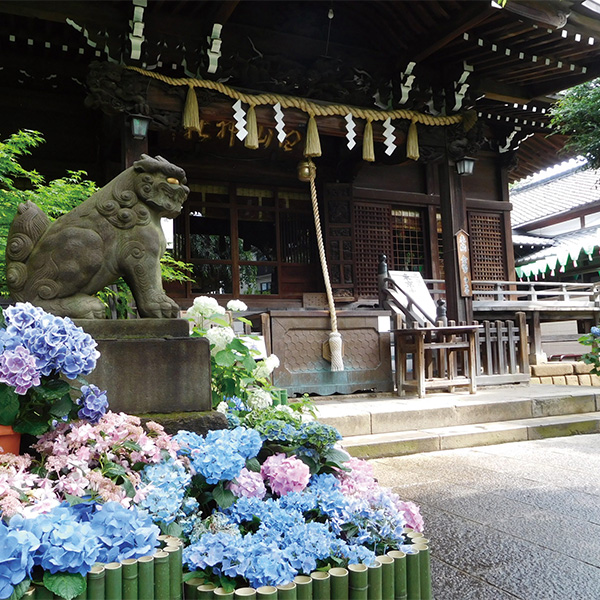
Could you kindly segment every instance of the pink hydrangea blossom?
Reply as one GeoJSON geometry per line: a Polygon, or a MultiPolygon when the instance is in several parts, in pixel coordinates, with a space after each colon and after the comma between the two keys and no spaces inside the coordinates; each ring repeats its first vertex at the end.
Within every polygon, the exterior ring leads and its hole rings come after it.
{"type": "Polygon", "coordinates": [[[418,506],[412,502],[401,500],[399,496],[387,488],[381,488],[375,478],[371,464],[364,460],[352,457],[343,465],[351,471],[339,471],[340,489],[344,495],[364,499],[373,504],[377,502],[378,497],[382,495],[387,496],[392,503],[403,515],[407,526],[419,532],[423,531],[424,523],[418,506]]]}
{"type": "Polygon", "coordinates": [[[256,497],[261,499],[266,495],[266,490],[263,479],[260,473],[253,472],[244,467],[235,480],[228,485],[228,489],[237,497],[256,497]]]}
{"type": "Polygon", "coordinates": [[[268,482],[273,493],[282,496],[292,492],[300,492],[307,486],[310,478],[310,472],[309,468],[305,463],[294,456],[287,458],[285,454],[281,453],[271,456],[266,459],[261,468],[261,474],[268,482]]]}

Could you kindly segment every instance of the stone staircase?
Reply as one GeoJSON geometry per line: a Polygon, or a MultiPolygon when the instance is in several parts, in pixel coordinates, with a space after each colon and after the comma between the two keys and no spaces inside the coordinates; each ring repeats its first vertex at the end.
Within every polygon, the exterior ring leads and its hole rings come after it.
{"type": "Polygon", "coordinates": [[[315,400],[318,421],[337,427],[343,437],[343,447],[353,456],[365,459],[529,440],[600,432],[600,391],[588,386],[546,385],[518,386],[520,385],[481,389],[474,395],[462,391],[451,393],[432,393],[421,399],[414,397],[399,398],[388,394],[370,394],[322,397],[315,400]]]}

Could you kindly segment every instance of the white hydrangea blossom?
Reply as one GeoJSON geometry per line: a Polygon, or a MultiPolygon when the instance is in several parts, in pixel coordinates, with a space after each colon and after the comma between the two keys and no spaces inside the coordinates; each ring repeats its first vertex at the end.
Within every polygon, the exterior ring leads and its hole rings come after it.
{"type": "Polygon", "coordinates": [[[261,389],[253,389],[248,391],[248,395],[246,403],[251,410],[259,410],[267,408],[272,406],[272,398],[270,393],[265,390],[261,389]]]}
{"type": "Polygon", "coordinates": [[[272,354],[264,360],[258,362],[255,370],[254,371],[254,376],[259,379],[264,378],[268,378],[271,374],[275,368],[279,366],[280,362],[277,356],[272,354]]]}
{"type": "Polygon", "coordinates": [[[228,409],[228,405],[227,402],[223,401],[221,402],[220,402],[216,408],[216,411],[222,413],[222,414],[226,414],[228,409]]]}
{"type": "Polygon", "coordinates": [[[245,311],[247,310],[247,306],[244,302],[240,300],[232,299],[227,304],[227,309],[234,312],[240,312],[245,311]]]}
{"type": "Polygon", "coordinates": [[[276,410],[280,413],[284,413],[288,415],[292,415],[296,414],[294,412],[289,406],[285,405],[279,405],[276,410]]]}
{"type": "Polygon", "coordinates": [[[211,345],[211,353],[213,355],[222,350],[235,338],[234,330],[229,327],[212,327],[206,332],[205,336],[211,345]]]}
{"type": "Polygon", "coordinates": [[[274,354],[272,354],[266,358],[264,362],[268,365],[271,371],[271,372],[276,368],[280,366],[280,361],[278,357],[274,354]]]}
{"type": "Polygon", "coordinates": [[[199,296],[194,299],[192,307],[187,311],[188,315],[195,317],[208,318],[216,314],[221,315],[225,314],[225,308],[221,307],[214,297],[204,296],[199,296]]]}

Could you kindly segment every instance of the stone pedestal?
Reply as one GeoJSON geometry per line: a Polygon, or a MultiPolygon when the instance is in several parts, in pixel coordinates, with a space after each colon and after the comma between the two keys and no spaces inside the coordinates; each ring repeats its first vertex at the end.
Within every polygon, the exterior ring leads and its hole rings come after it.
{"type": "Polygon", "coordinates": [[[108,392],[110,411],[137,414],[192,412],[211,411],[210,366],[210,351],[208,341],[204,338],[189,338],[189,322],[181,319],[83,320],[74,321],[96,340],[101,354],[95,370],[84,379],[108,392]]]}

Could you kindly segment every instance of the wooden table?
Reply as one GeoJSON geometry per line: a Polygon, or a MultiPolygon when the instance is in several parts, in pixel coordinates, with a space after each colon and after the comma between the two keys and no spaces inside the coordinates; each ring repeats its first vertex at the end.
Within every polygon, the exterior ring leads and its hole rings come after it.
{"type": "Polygon", "coordinates": [[[470,394],[476,393],[477,359],[477,332],[482,328],[478,325],[465,325],[461,326],[449,326],[392,329],[395,342],[396,381],[398,395],[404,395],[405,389],[416,389],[418,397],[424,397],[427,389],[452,389],[459,386],[468,386],[470,394]],[[409,354],[413,354],[413,379],[407,379],[407,358],[409,354]],[[458,375],[457,353],[463,353],[463,376],[458,375]]]}

